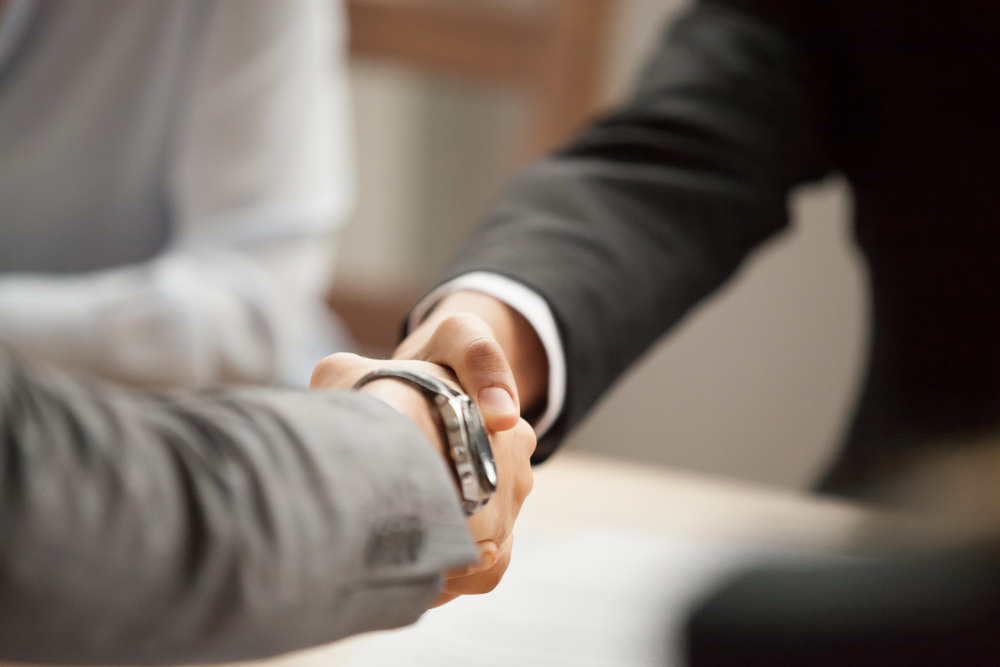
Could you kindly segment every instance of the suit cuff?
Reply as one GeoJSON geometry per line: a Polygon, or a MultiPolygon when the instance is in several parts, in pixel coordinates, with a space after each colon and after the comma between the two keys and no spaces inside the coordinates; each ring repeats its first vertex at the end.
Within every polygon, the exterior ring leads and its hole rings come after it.
{"type": "Polygon", "coordinates": [[[543,413],[533,425],[537,437],[541,437],[551,428],[562,412],[565,402],[567,377],[564,348],[554,316],[546,301],[538,294],[517,281],[491,272],[471,272],[458,277],[436,288],[416,305],[411,314],[408,322],[410,331],[423,321],[437,303],[452,293],[463,290],[477,291],[498,299],[517,311],[529,322],[542,342],[548,361],[548,386],[546,407],[543,413]]]}

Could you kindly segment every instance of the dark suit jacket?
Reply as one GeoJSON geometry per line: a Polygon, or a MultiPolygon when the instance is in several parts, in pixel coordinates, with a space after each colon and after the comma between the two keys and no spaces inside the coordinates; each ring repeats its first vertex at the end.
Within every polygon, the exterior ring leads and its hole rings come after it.
{"type": "Polygon", "coordinates": [[[442,277],[442,281],[475,269],[511,276],[539,292],[550,304],[561,330],[568,361],[568,397],[562,422],[537,447],[537,461],[549,456],[566,430],[579,422],[612,382],[698,301],[721,285],[755,246],[787,225],[786,199],[790,188],[840,170],[848,177],[856,193],[855,236],[870,264],[875,310],[870,372],[846,456],[836,467],[827,487],[845,489],[877,464],[881,453],[925,437],[997,426],[1000,421],[1000,215],[1000,43],[1000,5],[990,0],[878,0],[720,0],[700,2],[665,33],[633,96],[625,105],[587,128],[560,152],[531,166],[515,179],[442,277]]]}
{"type": "Polygon", "coordinates": [[[319,393],[285,390],[232,390],[170,397],[136,393],[28,368],[0,348],[0,662],[37,662],[49,664],[185,664],[258,658],[329,642],[349,634],[411,623],[435,600],[444,570],[473,562],[477,558],[446,465],[415,424],[379,400],[353,392],[319,393]]]}

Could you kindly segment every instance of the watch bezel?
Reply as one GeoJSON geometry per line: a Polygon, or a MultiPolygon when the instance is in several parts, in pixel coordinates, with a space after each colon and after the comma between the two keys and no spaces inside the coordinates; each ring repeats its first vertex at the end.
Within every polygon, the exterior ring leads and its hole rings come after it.
{"type": "Polygon", "coordinates": [[[468,435],[470,450],[474,452],[473,461],[480,479],[480,484],[491,493],[496,491],[498,478],[492,446],[484,424],[484,420],[478,407],[470,398],[464,397],[463,405],[467,426],[472,423],[476,427],[468,435]]]}
{"type": "Polygon", "coordinates": [[[439,393],[434,397],[444,424],[450,457],[466,514],[471,515],[477,512],[489,501],[496,489],[496,471],[490,442],[477,407],[468,396],[449,387],[449,394],[439,393]]]}

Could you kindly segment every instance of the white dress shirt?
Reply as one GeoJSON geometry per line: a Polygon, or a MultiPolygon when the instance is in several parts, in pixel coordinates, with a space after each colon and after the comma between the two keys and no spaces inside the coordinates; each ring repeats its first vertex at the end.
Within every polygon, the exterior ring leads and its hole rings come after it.
{"type": "Polygon", "coordinates": [[[317,359],[343,344],[321,301],[332,269],[332,235],[353,206],[354,179],[343,14],[325,0],[7,0],[0,18],[0,338],[31,355],[143,385],[202,386],[227,381],[303,383],[317,359]]]}

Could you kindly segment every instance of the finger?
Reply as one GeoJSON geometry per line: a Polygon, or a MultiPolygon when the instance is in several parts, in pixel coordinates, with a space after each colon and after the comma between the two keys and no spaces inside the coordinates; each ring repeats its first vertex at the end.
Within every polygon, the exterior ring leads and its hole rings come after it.
{"type": "MultiPolygon", "coordinates": [[[[519,449],[520,459],[526,466],[529,477],[531,472],[530,459],[537,446],[537,438],[533,428],[529,423],[521,418],[514,430],[510,433],[519,449]]],[[[529,485],[528,492],[531,490],[529,485]]]]}
{"type": "Polygon", "coordinates": [[[496,562],[490,569],[478,572],[466,576],[446,580],[444,593],[451,595],[470,595],[485,594],[495,589],[502,579],[509,565],[512,551],[513,536],[510,536],[506,542],[500,548],[496,562]]]}
{"type": "Polygon", "coordinates": [[[494,541],[490,540],[487,540],[476,543],[480,553],[480,557],[478,563],[464,568],[453,569],[446,573],[447,580],[465,577],[492,568],[500,557],[500,549],[494,541]]]}
{"type": "Polygon", "coordinates": [[[467,518],[467,526],[474,541],[475,539],[482,555],[486,543],[501,545],[506,539],[516,516],[516,510],[512,516],[506,495],[507,491],[502,493],[499,492],[492,497],[484,508],[477,513],[467,518]]]}
{"type": "Polygon", "coordinates": [[[417,359],[420,352],[436,328],[436,324],[432,321],[428,320],[423,323],[415,329],[404,339],[399,344],[393,352],[392,359],[417,359]]]}
{"type": "Polygon", "coordinates": [[[509,430],[517,424],[519,417],[519,405],[514,377],[505,355],[489,326],[479,317],[467,314],[457,314],[443,319],[418,354],[421,359],[449,367],[455,372],[460,383],[469,395],[475,396],[489,431],[496,432],[509,430]]]}
{"type": "Polygon", "coordinates": [[[486,540],[476,543],[480,553],[479,562],[468,569],[468,574],[473,574],[491,569],[499,559],[501,550],[493,540],[486,540]]]}
{"type": "Polygon", "coordinates": [[[523,503],[532,490],[534,481],[530,458],[536,447],[535,432],[522,418],[513,430],[493,436],[492,443],[499,480],[497,493],[490,499],[482,510],[468,518],[467,524],[475,540],[480,541],[489,539],[499,544],[504,541],[523,503]]]}

